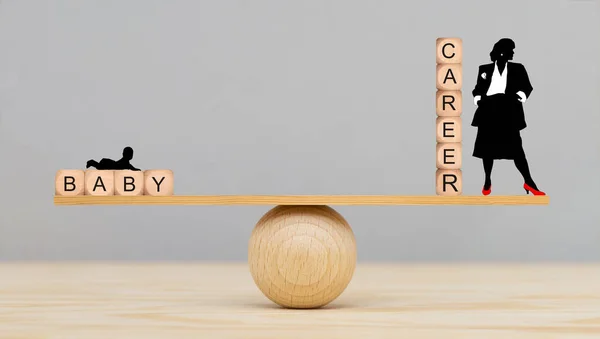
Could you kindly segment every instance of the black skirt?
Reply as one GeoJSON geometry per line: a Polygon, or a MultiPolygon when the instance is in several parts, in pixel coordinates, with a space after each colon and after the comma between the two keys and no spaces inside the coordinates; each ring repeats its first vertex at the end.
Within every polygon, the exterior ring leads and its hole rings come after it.
{"type": "Polygon", "coordinates": [[[520,134],[520,130],[515,122],[516,121],[515,106],[518,101],[517,97],[509,97],[503,94],[496,94],[480,100],[476,115],[478,130],[473,153],[474,157],[485,159],[515,159],[525,156],[522,144],[522,139],[520,134]]]}

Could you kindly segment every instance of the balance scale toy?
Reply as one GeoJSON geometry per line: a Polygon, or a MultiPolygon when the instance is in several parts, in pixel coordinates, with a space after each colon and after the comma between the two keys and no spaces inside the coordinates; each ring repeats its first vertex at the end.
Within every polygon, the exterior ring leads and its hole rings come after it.
{"type": "Polygon", "coordinates": [[[56,172],[54,205],[274,205],[256,224],[249,240],[248,259],[251,276],[262,293],[273,302],[285,308],[319,308],[332,302],[346,289],[354,274],[357,258],[356,241],[350,224],[331,206],[342,205],[549,205],[549,197],[525,195],[519,196],[462,196],[461,150],[462,74],[462,41],[458,38],[438,38],[436,42],[437,77],[436,110],[437,114],[436,129],[436,196],[356,195],[216,195],[182,196],[174,195],[174,173],[170,170],[99,170],[63,169],[56,172]]]}

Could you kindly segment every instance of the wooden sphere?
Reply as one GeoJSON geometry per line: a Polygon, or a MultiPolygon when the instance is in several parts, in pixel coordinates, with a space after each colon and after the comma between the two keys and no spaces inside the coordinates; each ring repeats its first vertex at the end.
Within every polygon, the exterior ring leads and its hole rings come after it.
{"type": "Polygon", "coordinates": [[[349,224],[338,212],[327,206],[277,206],[265,214],[257,223],[252,233],[249,243],[249,264],[251,274],[257,286],[265,296],[278,305],[288,308],[318,308],[330,303],[342,293],[350,282],[354,273],[357,255],[355,237],[349,224]]]}

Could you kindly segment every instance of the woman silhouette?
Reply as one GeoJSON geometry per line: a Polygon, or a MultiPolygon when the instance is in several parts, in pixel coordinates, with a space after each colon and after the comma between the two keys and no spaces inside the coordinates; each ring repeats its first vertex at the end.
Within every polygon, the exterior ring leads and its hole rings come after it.
{"type": "Polygon", "coordinates": [[[506,159],[513,160],[524,180],[524,188],[527,193],[531,192],[535,195],[546,195],[540,191],[531,177],[528,163],[523,149],[520,131],[526,127],[523,105],[530,95],[533,89],[524,65],[507,61],[513,59],[515,44],[513,40],[504,37],[496,43],[490,53],[492,63],[479,66],[477,81],[473,91],[474,101],[477,108],[471,125],[478,128],[477,136],[474,147],[473,156],[482,159],[485,175],[485,181],[482,191],[483,195],[489,195],[491,191],[491,176],[494,160],[499,159],[506,159]]]}

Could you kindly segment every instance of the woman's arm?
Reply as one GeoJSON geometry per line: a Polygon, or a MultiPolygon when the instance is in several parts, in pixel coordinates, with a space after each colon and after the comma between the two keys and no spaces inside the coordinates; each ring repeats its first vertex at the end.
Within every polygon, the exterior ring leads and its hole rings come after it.
{"type": "Polygon", "coordinates": [[[476,84],[474,89],[472,93],[474,97],[474,103],[476,106],[478,102],[484,94],[484,84],[485,78],[481,75],[484,74],[483,67],[484,66],[479,66],[476,84]]]}
{"type": "Polygon", "coordinates": [[[517,94],[520,98],[520,102],[525,102],[530,95],[533,89],[529,79],[528,74],[524,65],[520,65],[521,67],[520,73],[521,73],[519,84],[519,89],[520,89],[517,93],[517,94]]]}

